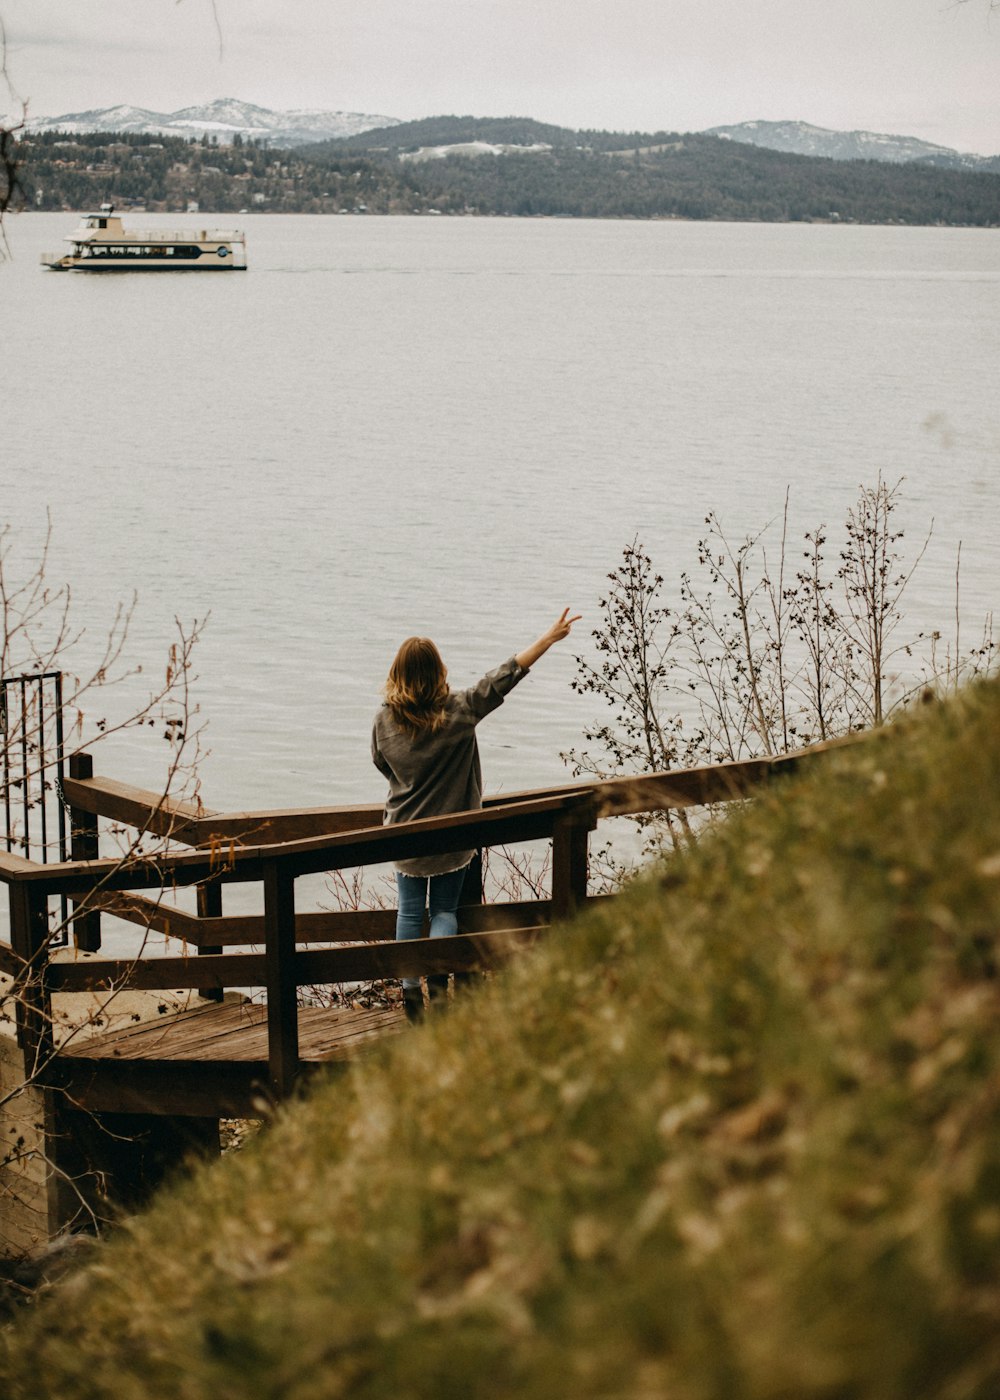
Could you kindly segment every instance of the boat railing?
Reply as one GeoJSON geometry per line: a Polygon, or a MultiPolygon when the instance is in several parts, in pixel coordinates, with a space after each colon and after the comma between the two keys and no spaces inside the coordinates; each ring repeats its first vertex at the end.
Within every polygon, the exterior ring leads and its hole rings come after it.
{"type": "Polygon", "coordinates": [[[213,229],[149,229],[126,230],[122,235],[107,236],[103,241],[118,243],[125,241],[146,243],[165,242],[194,242],[219,241],[245,243],[245,233],[235,230],[213,229]]]}

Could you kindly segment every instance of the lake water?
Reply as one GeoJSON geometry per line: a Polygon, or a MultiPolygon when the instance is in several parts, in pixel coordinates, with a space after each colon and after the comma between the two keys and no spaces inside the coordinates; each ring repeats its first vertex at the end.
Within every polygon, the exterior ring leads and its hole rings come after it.
{"type": "MultiPolygon", "coordinates": [[[[997,602],[995,544],[1000,515],[1000,238],[995,231],[734,224],[223,216],[248,231],[249,272],[216,278],[59,275],[41,270],[37,256],[74,227],[74,215],[25,215],[8,221],[13,260],[0,265],[0,318],[7,427],[0,453],[1,517],[13,527],[14,562],[37,547],[48,508],[55,532],[50,578],[70,580],[91,653],[119,598],[140,595],[128,655],[160,675],[174,619],[211,616],[198,652],[195,695],[207,725],[203,799],[216,809],[380,800],[384,786],[368,760],[370,720],[396,644],[414,631],[437,638],[456,684],[466,684],[536,636],[567,603],[593,623],[604,578],[637,532],[670,582],[695,563],[697,537],[709,509],[738,537],[779,515],[789,485],[795,527],[840,522],[860,483],[906,476],[904,524],[914,541],[933,517],[936,533],[908,604],[913,625],[948,626],[957,542],[961,539],[964,610],[969,621],[997,602]]],[[[480,732],[489,789],[565,780],[559,752],[577,743],[592,706],[571,691],[572,647],[564,643],[480,732]]],[[[159,783],[169,754],[157,731],[116,741],[97,768],[145,786],[159,783]]],[[[141,676],[109,708],[142,698],[141,676]]]]}

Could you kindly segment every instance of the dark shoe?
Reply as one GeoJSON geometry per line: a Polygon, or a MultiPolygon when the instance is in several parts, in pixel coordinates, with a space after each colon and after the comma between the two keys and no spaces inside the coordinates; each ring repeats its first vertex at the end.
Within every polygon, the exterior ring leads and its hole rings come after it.
{"type": "Polygon", "coordinates": [[[436,974],[426,977],[430,1003],[437,1009],[442,1009],[447,1005],[448,983],[448,974],[436,974]]]}
{"type": "Polygon", "coordinates": [[[422,988],[403,988],[403,1005],[407,1020],[414,1024],[420,1022],[424,1016],[424,1004],[422,988]]]}

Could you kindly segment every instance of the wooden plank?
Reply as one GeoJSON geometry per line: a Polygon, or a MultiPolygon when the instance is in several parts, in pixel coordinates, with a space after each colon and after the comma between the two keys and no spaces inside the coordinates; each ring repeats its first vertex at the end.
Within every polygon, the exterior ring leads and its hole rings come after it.
{"type": "Polygon", "coordinates": [[[150,930],[200,947],[203,936],[202,920],[169,904],[149,899],[135,893],[112,891],[97,891],[88,898],[92,906],[150,930]]]}
{"type": "Polygon", "coordinates": [[[204,957],[188,956],[127,959],[90,959],[71,963],[53,962],[49,970],[51,990],[68,991],[98,990],[124,986],[139,990],[197,989],[258,986],[266,983],[266,963],[264,953],[238,953],[204,957]]]}
{"type": "Polygon", "coordinates": [[[45,866],[12,852],[0,851],[0,879],[6,882],[15,880],[20,876],[44,870],[45,866]]]}
{"type": "MultiPolygon", "coordinates": [[[[101,816],[172,837],[182,843],[197,845],[231,841],[247,846],[267,845],[364,829],[382,824],[383,803],[343,804],[328,807],[252,810],[222,813],[121,782],[106,776],[94,776],[91,754],[73,755],[69,779],[65,786],[65,795],[81,814],[101,816]],[[85,771],[73,771],[75,762],[89,765],[85,771]]],[[[484,807],[529,802],[587,788],[587,783],[516,791],[491,795],[484,800],[484,807]]]]}
{"type": "Polygon", "coordinates": [[[59,1083],[77,1108],[93,1112],[113,1112],[164,1115],[231,1117],[260,1117],[261,1106],[269,1100],[266,1062],[211,1063],[200,1061],[157,1062],[72,1059],[60,1056],[56,1061],[59,1083]]]}
{"type": "Polygon", "coordinates": [[[377,1039],[404,1031],[408,1023],[400,1005],[392,1008],[372,1008],[367,1010],[314,1008],[307,1007],[300,1010],[300,1060],[317,1062],[350,1058],[377,1039]]]}
{"type": "Polygon", "coordinates": [[[545,934],[545,928],[506,929],[491,933],[460,934],[450,937],[304,951],[296,955],[298,985],[337,984],[494,969],[501,966],[512,956],[535,945],[545,934]]]}
{"type": "Polygon", "coordinates": [[[250,811],[210,815],[199,821],[196,834],[198,845],[234,841],[243,846],[260,846],[344,833],[382,824],[383,805],[357,804],[337,807],[250,811]]]}
{"type": "Polygon", "coordinates": [[[260,880],[266,861],[280,859],[294,876],[389,862],[408,857],[446,853],[467,848],[541,839],[550,836],[556,814],[582,800],[574,789],[570,797],[556,797],[355,832],[261,848],[185,852],[132,861],[101,860],[88,863],[56,863],[10,874],[11,881],[42,881],[51,894],[72,893],[87,882],[100,880],[105,888],[117,890],[192,885],[209,878],[225,882],[260,880]]]}
{"type": "MultiPolygon", "coordinates": [[[[138,1053],[133,1040],[129,1053],[116,1056],[112,1050],[121,1033],[111,1033],[102,1047],[85,1044],[57,1059],[59,1082],[79,1106],[88,1110],[202,1116],[254,1116],[260,1113],[262,1100],[269,1099],[265,1009],[257,1006],[226,1007],[197,1012],[182,1029],[189,1033],[192,1021],[217,1024],[223,1011],[253,1012],[254,1018],[240,1041],[220,1027],[222,1033],[201,1043],[187,1039],[184,1045],[168,1051],[170,1027],[157,1024],[144,1028],[147,1039],[145,1053],[138,1053]],[[168,1033],[159,1039],[152,1031],[168,1033]]],[[[304,1007],[301,1013],[304,1031],[300,1073],[305,1074],[350,1060],[384,1037],[404,1032],[408,1026],[400,1008],[361,1011],[304,1007]]]]}
{"type": "Polygon", "coordinates": [[[828,741],[784,755],[602,781],[594,787],[598,818],[721,803],[743,798],[774,777],[785,775],[831,752],[866,740],[871,735],[861,734],[828,741]]]}
{"type": "Polygon", "coordinates": [[[180,887],[214,877],[223,881],[261,879],[264,860],[281,859],[295,876],[516,841],[529,841],[550,836],[557,813],[594,802],[597,816],[617,815],[730,800],[742,796],[770,775],[788,771],[845,744],[865,741],[865,735],[815,746],[788,756],[610,781],[582,789],[577,786],[540,799],[504,803],[472,813],[461,813],[394,826],[372,828],[243,850],[236,847],[167,855],[155,861],[68,863],[41,865],[0,864],[0,878],[13,882],[43,882],[51,893],[70,893],[84,881],[100,879],[110,889],[137,889],[160,886],[165,880],[180,887]]]}
{"type": "Polygon", "coordinates": [[[136,1022],[100,1032],[76,1037],[58,1052],[63,1055],[91,1058],[111,1055],[116,1048],[124,1055],[133,1055],[130,1044],[135,1043],[141,1048],[133,1052],[141,1058],[143,1054],[142,1046],[155,1046],[161,1038],[186,1035],[188,1027],[193,1023],[211,1025],[214,1034],[224,1035],[229,1024],[239,1024],[242,1013],[248,1008],[263,1016],[263,1008],[244,1001],[233,1001],[217,1006],[194,1005],[179,1011],[171,1011],[156,1019],[136,1022]]]}
{"type": "MultiPolygon", "coordinates": [[[[366,941],[372,939],[393,938],[395,934],[396,909],[306,912],[295,914],[296,942],[366,941]]],[[[225,947],[264,943],[264,916],[225,916],[216,920],[206,920],[199,927],[197,938],[225,947]]]]}
{"type": "MultiPolygon", "coordinates": [[[[85,1058],[157,1059],[194,1059],[212,1061],[228,1061],[252,1059],[265,1061],[267,1057],[267,1006],[246,1003],[231,1008],[235,1013],[221,1018],[215,1015],[190,1017],[180,1024],[166,1022],[154,1023],[143,1035],[124,1037],[111,1033],[102,1043],[81,1052],[85,1058]]],[[[214,1012],[219,1009],[212,1005],[208,1010],[214,1012]]]]}
{"type": "MultiPolygon", "coordinates": [[[[306,912],[296,914],[296,941],[300,944],[314,942],[362,942],[394,939],[395,935],[396,909],[306,912]]],[[[522,927],[548,921],[549,901],[524,901],[496,905],[462,904],[457,912],[461,931],[483,931],[505,927],[522,927]]],[[[187,942],[195,944],[205,942],[227,947],[255,944],[264,945],[264,916],[244,915],[201,921],[185,915],[184,935],[187,942]]]]}
{"type": "MultiPolygon", "coordinates": [[[[212,813],[199,821],[198,843],[235,840],[244,845],[259,845],[281,843],[319,836],[346,833],[378,826],[382,823],[384,804],[356,804],[330,807],[276,810],[270,809],[229,813],[212,813]]],[[[588,790],[593,784],[573,784],[495,794],[484,798],[483,808],[521,804],[588,790]]]]}
{"type": "Polygon", "coordinates": [[[70,1040],[58,1053],[70,1056],[82,1056],[88,1060],[117,1056],[128,1058],[157,1058],[157,1047],[167,1043],[188,1043],[204,1037],[211,1042],[222,1042],[231,1030],[249,1021],[255,1025],[267,1020],[265,1008],[250,1001],[227,1001],[220,1005],[205,1005],[201,1002],[179,1011],[172,1011],[152,1021],[141,1021],[70,1040]]]}
{"type": "Polygon", "coordinates": [[[184,841],[197,836],[198,823],[205,814],[204,809],[195,804],[132,786],[104,776],[92,776],[87,779],[70,776],[63,780],[64,795],[70,806],[82,812],[111,819],[157,835],[184,841]]]}
{"type": "MultiPolygon", "coordinates": [[[[471,970],[481,966],[471,948],[478,947],[488,967],[496,949],[501,957],[506,932],[537,934],[534,914],[548,915],[547,901],[505,906],[483,906],[481,913],[468,913],[468,923],[480,925],[483,931],[464,933],[448,939],[422,940],[401,944],[390,941],[297,953],[293,974],[298,984],[376,980],[383,978],[471,970]],[[530,922],[514,923],[519,915],[528,915],[530,922]],[[321,976],[317,970],[321,966],[330,972],[321,976]]],[[[224,988],[268,985],[266,954],[255,952],[131,959],[94,959],[51,963],[48,974],[50,989],[64,992],[127,987],[148,990],[224,988]]]]}
{"type": "Polygon", "coordinates": [[[298,1071],[298,1045],[294,886],[294,877],[286,864],[268,860],[264,869],[264,881],[269,1082],[272,1092],[282,1098],[292,1091],[298,1071]]]}
{"type": "Polygon", "coordinates": [[[562,815],[556,823],[553,834],[552,883],[552,921],[566,921],[586,899],[588,872],[588,844],[589,832],[597,822],[591,812],[577,810],[562,815]]]}
{"type": "MultiPolygon", "coordinates": [[[[242,1061],[267,1062],[267,1010],[263,1005],[243,1001],[189,1012],[79,1040],[62,1053],[71,1058],[120,1062],[129,1061],[157,1062],[182,1059],[224,1063],[242,1061]]],[[[372,1008],[368,1009],[308,1007],[300,1009],[302,1047],[299,1059],[322,1059],[351,1049],[355,1044],[407,1024],[400,1008],[372,1008]]]]}

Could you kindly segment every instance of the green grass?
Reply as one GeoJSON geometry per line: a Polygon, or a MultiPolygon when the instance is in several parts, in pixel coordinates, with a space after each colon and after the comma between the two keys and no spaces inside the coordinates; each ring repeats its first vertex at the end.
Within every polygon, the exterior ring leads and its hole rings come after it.
{"type": "Polygon", "coordinates": [[[822,769],[772,789],[706,836],[684,860],[553,936],[546,949],[347,1075],[325,1082],[243,1150],[178,1183],[98,1250],[93,1262],[21,1315],[0,1341],[7,1397],[331,1400],[335,1397],[557,1397],[645,1400],[990,1400],[1000,1394],[1000,1007],[996,966],[1000,917],[1000,687],[992,682],[899,724],[880,741],[832,756],[822,769]]]}

